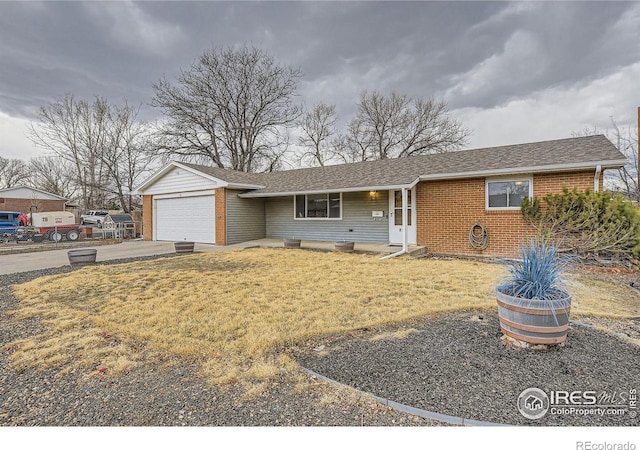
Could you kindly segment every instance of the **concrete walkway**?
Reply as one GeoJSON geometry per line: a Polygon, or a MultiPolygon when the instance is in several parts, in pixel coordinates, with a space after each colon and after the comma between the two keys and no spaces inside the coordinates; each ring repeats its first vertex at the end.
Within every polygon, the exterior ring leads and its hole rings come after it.
{"type": "MultiPolygon", "coordinates": [[[[67,253],[68,249],[53,250],[0,255],[0,275],[14,273],[58,267],[69,265],[67,253]]],[[[96,260],[97,262],[111,260],[168,254],[175,253],[173,242],[131,240],[116,244],[95,246],[98,250],[96,260]]],[[[228,251],[254,247],[269,247],[282,248],[284,242],[280,239],[262,239],[226,246],[195,243],[194,252],[207,252],[228,251]]],[[[355,243],[355,250],[375,253],[390,254],[400,251],[401,247],[367,243],[355,243]]],[[[301,248],[325,250],[330,251],[334,249],[334,243],[326,241],[308,241],[302,240],[301,248]]],[[[420,252],[423,247],[410,246],[409,252],[420,252]]],[[[88,241],[86,247],[75,247],[78,248],[93,248],[88,241]]]]}

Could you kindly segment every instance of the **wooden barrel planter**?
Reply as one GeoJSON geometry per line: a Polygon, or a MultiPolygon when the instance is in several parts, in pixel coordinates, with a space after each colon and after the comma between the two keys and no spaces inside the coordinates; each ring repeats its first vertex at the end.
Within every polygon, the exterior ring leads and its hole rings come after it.
{"type": "Polygon", "coordinates": [[[178,242],[175,242],[174,245],[176,254],[186,254],[193,253],[194,251],[194,242],[182,241],[178,242]]]}
{"type": "Polygon", "coordinates": [[[289,239],[285,238],[284,241],[284,248],[287,249],[300,249],[301,245],[301,240],[299,239],[289,239]]]}
{"type": "Polygon", "coordinates": [[[97,250],[95,249],[76,249],[67,251],[69,262],[72,266],[80,265],[91,264],[96,262],[97,250]]]}
{"type": "Polygon", "coordinates": [[[559,344],[566,340],[569,323],[569,318],[571,302],[571,296],[567,293],[564,298],[549,300],[527,299],[510,296],[496,289],[498,308],[498,313],[501,329],[504,334],[518,340],[532,344],[559,344]]]}
{"type": "Polygon", "coordinates": [[[335,250],[339,252],[353,253],[354,249],[354,242],[348,241],[336,241],[335,244],[335,250]]]}

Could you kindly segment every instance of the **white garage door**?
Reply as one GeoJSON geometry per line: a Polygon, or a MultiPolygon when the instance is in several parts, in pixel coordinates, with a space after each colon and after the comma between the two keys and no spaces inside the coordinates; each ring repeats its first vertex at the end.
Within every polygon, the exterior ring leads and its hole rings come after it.
{"type": "Polygon", "coordinates": [[[215,244],[215,195],[210,195],[178,198],[157,199],[155,215],[156,233],[156,240],[163,241],[189,241],[215,244]]]}

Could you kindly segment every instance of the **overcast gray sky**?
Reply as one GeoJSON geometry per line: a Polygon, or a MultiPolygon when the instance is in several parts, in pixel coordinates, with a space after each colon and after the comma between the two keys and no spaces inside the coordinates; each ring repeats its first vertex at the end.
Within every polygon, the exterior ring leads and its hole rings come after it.
{"type": "Polygon", "coordinates": [[[37,110],[70,92],[80,99],[101,96],[116,104],[127,98],[130,103],[142,103],[142,117],[153,120],[162,113],[148,105],[153,95],[152,84],[165,74],[171,80],[181,68],[187,68],[206,48],[247,44],[264,48],[280,63],[299,67],[303,73],[299,86],[300,101],[310,106],[319,101],[335,105],[340,119],[345,123],[353,115],[361,90],[395,91],[417,97],[439,97],[448,102],[452,115],[473,131],[468,147],[472,148],[568,137],[586,127],[608,128],[611,116],[621,125],[635,125],[640,98],[640,2],[151,2],[0,2],[0,156],[26,158],[43,153],[24,136],[29,123],[37,119],[37,110]]]}

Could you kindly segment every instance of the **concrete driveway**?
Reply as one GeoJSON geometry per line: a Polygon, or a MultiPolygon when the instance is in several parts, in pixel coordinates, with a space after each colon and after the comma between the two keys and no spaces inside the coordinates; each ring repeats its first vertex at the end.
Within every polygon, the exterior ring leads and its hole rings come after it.
{"type": "MultiPolygon", "coordinates": [[[[69,265],[67,249],[26,253],[0,255],[0,275],[5,274],[59,267],[69,265]]],[[[175,253],[173,242],[162,242],[134,240],[111,245],[104,245],[93,247],[98,249],[96,262],[118,259],[169,254],[175,253]]],[[[221,248],[213,245],[201,244],[196,244],[195,251],[214,251],[221,248]]],[[[88,241],[86,248],[92,248],[88,241]]]]}

